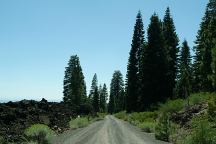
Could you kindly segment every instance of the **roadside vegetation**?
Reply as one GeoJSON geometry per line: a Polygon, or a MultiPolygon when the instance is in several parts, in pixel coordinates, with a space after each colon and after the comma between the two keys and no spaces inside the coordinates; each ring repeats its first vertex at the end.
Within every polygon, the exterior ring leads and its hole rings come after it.
{"type": "Polygon", "coordinates": [[[216,93],[197,93],[193,94],[189,97],[189,106],[187,105],[187,101],[183,99],[169,100],[167,102],[158,105],[157,109],[153,110],[153,112],[140,112],[128,113],[128,114],[124,111],[114,114],[114,116],[120,119],[127,121],[136,126],[140,128],[144,131],[150,133],[155,133],[155,137],[160,140],[167,141],[171,142],[175,144],[216,144],[216,127],[215,129],[216,123],[216,93]]]}
{"type": "Polygon", "coordinates": [[[6,144],[6,141],[4,137],[2,136],[0,136],[0,144],[6,144]]]}
{"type": "MultiPolygon", "coordinates": [[[[51,144],[51,141],[54,136],[56,136],[56,133],[50,128],[46,125],[42,124],[35,124],[27,128],[26,129],[22,138],[22,139],[23,140],[18,143],[25,144],[51,144]]],[[[18,142],[14,142],[8,141],[2,137],[0,135],[0,144],[14,144],[18,142]]]]}
{"type": "Polygon", "coordinates": [[[136,112],[128,114],[124,111],[122,112],[120,112],[113,115],[118,118],[129,122],[134,125],[138,126],[140,128],[144,131],[150,133],[154,132],[155,128],[156,120],[157,116],[157,112],[136,112]]]}
{"type": "Polygon", "coordinates": [[[71,119],[71,121],[69,123],[70,128],[74,129],[79,128],[85,127],[86,126],[91,123],[91,118],[85,117],[78,117],[74,119],[71,119]]]}
{"type": "Polygon", "coordinates": [[[70,128],[74,129],[81,128],[85,127],[92,123],[96,121],[103,120],[106,115],[106,113],[97,113],[97,116],[96,117],[88,116],[80,116],[82,117],[78,116],[77,118],[72,118],[69,123],[70,128]]]}
{"type": "Polygon", "coordinates": [[[40,144],[50,144],[51,140],[55,135],[55,132],[46,125],[42,124],[35,124],[31,126],[25,130],[25,134],[27,137],[28,142],[26,143],[30,143],[34,142],[40,144]]]}

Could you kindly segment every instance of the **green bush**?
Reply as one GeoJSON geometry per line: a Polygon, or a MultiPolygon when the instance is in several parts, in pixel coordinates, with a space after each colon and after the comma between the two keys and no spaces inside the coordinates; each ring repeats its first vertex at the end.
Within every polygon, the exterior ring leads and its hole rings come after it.
{"type": "Polygon", "coordinates": [[[132,120],[134,121],[130,120],[130,123],[136,126],[138,126],[141,122],[137,120],[132,120]]]}
{"type": "Polygon", "coordinates": [[[215,96],[215,93],[210,93],[204,92],[206,93],[203,92],[201,93],[197,93],[193,94],[189,97],[189,101],[190,105],[193,105],[205,102],[209,102],[208,101],[210,98],[215,96]]]}
{"type": "Polygon", "coordinates": [[[177,100],[169,100],[165,103],[164,104],[160,104],[159,109],[160,112],[169,113],[177,112],[182,110],[184,107],[184,100],[180,99],[175,99],[177,100]]]}
{"type": "Polygon", "coordinates": [[[155,112],[133,112],[135,113],[131,113],[128,117],[128,121],[131,123],[133,123],[137,121],[140,123],[147,122],[151,122],[155,121],[157,117],[157,113],[155,112]]]}
{"type": "Polygon", "coordinates": [[[171,122],[170,126],[170,130],[169,141],[174,144],[180,144],[182,143],[182,139],[186,139],[185,138],[187,135],[187,130],[182,127],[179,125],[175,123],[171,122]]]}
{"type": "Polygon", "coordinates": [[[171,132],[171,124],[169,119],[169,115],[166,113],[162,113],[160,117],[159,118],[157,125],[155,127],[155,138],[161,140],[169,142],[167,141],[169,141],[169,137],[171,132]]]}
{"type": "Polygon", "coordinates": [[[212,128],[210,123],[206,120],[202,120],[198,119],[197,121],[193,122],[193,128],[191,134],[187,137],[183,143],[186,144],[215,144],[216,142],[216,134],[215,136],[216,130],[212,128]]]}
{"type": "Polygon", "coordinates": [[[114,116],[120,119],[127,121],[127,116],[126,111],[124,111],[114,114],[114,116]]]}
{"type": "Polygon", "coordinates": [[[126,120],[132,124],[140,128],[144,131],[150,133],[150,132],[154,132],[155,125],[155,121],[157,117],[157,113],[155,112],[135,112],[128,115],[127,115],[125,111],[121,111],[123,112],[116,113],[114,116],[120,119],[125,120],[126,120]]]}
{"type": "Polygon", "coordinates": [[[208,115],[209,121],[214,122],[216,123],[216,98],[214,97],[215,98],[211,98],[208,102],[208,115]]]}
{"type": "Polygon", "coordinates": [[[104,119],[107,114],[108,113],[99,113],[98,111],[97,115],[99,119],[104,119]]]}
{"type": "Polygon", "coordinates": [[[40,124],[35,124],[26,129],[24,133],[25,133],[25,134],[28,138],[30,140],[34,142],[37,142],[39,144],[49,144],[51,139],[52,139],[55,134],[56,133],[47,126],[48,125],[40,124]]]}
{"type": "Polygon", "coordinates": [[[2,136],[0,136],[0,144],[6,144],[6,141],[4,137],[2,136]]]}
{"type": "Polygon", "coordinates": [[[144,123],[139,123],[138,126],[140,128],[145,132],[149,133],[153,133],[154,132],[156,123],[154,122],[142,122],[144,123]]]}
{"type": "Polygon", "coordinates": [[[77,117],[79,118],[71,119],[71,121],[69,123],[70,128],[75,128],[73,129],[77,128],[81,128],[86,126],[90,123],[91,119],[86,117],[77,117]]]}

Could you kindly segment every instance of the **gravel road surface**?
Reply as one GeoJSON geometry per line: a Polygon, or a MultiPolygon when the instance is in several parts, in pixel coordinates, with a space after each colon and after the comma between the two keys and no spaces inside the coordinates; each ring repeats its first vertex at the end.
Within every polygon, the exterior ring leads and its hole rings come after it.
{"type": "Polygon", "coordinates": [[[156,140],[152,134],[149,134],[142,132],[142,130],[128,123],[118,119],[112,116],[108,115],[109,116],[106,116],[104,120],[98,121],[91,124],[87,127],[69,131],[60,135],[53,139],[53,144],[167,144],[167,143],[156,140]]]}

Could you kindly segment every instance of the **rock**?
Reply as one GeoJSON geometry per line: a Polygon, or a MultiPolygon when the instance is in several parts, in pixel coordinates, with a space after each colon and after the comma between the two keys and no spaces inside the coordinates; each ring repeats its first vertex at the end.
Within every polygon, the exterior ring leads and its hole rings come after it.
{"type": "Polygon", "coordinates": [[[39,119],[43,124],[48,125],[50,124],[50,120],[48,115],[39,115],[39,119]]]}
{"type": "Polygon", "coordinates": [[[42,98],[42,101],[41,99],[40,103],[47,104],[48,101],[46,99],[42,98]]]}
{"type": "Polygon", "coordinates": [[[173,113],[172,112],[171,119],[171,120],[182,126],[186,125],[186,123],[190,121],[195,115],[198,115],[203,114],[205,109],[207,109],[208,105],[209,104],[206,103],[202,104],[198,104],[190,107],[186,110],[181,112],[173,113]]]}

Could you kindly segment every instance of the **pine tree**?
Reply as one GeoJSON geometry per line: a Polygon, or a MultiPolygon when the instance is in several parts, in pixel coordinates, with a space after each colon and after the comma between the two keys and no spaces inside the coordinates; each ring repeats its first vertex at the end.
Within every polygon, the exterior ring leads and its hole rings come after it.
{"type": "Polygon", "coordinates": [[[95,112],[99,112],[100,111],[99,102],[99,96],[98,87],[96,87],[94,91],[93,98],[93,100],[92,104],[95,112]]]}
{"type": "Polygon", "coordinates": [[[100,95],[100,111],[102,112],[106,112],[107,110],[107,105],[106,100],[107,102],[108,94],[106,84],[104,84],[102,88],[101,86],[100,95]]]}
{"type": "Polygon", "coordinates": [[[143,51],[144,39],[144,35],[143,24],[142,19],[141,12],[139,11],[136,18],[136,23],[134,27],[134,31],[133,38],[131,46],[130,54],[128,62],[126,80],[126,110],[129,112],[136,111],[137,109],[137,103],[140,92],[139,85],[140,83],[139,72],[142,66],[141,65],[143,51]]]}
{"type": "Polygon", "coordinates": [[[163,35],[162,29],[162,25],[157,15],[155,14],[151,17],[150,21],[151,20],[150,24],[148,28],[148,44],[144,51],[143,64],[143,79],[142,84],[144,85],[143,88],[143,94],[141,98],[140,99],[142,104],[140,108],[141,112],[142,111],[146,109],[150,107],[149,106],[165,99],[165,97],[167,94],[166,86],[167,78],[166,80],[167,68],[167,58],[163,35]]]}
{"type": "Polygon", "coordinates": [[[97,74],[95,73],[93,77],[91,87],[88,98],[91,100],[89,101],[92,101],[95,89],[96,89],[97,86],[98,88],[97,74]]]}
{"type": "Polygon", "coordinates": [[[190,94],[191,82],[191,62],[190,49],[188,45],[186,40],[185,40],[182,45],[180,57],[180,62],[178,63],[180,63],[179,67],[180,71],[179,79],[177,87],[177,94],[179,98],[186,98],[184,99],[188,98],[189,94],[190,94]]]}
{"type": "Polygon", "coordinates": [[[63,92],[64,96],[63,98],[64,102],[69,104],[73,106],[80,106],[84,101],[85,103],[86,97],[86,87],[84,79],[84,75],[83,75],[81,66],[80,65],[79,59],[77,55],[73,55],[75,56],[71,56],[69,61],[68,63],[68,67],[66,67],[64,81],[63,92]]]}
{"type": "Polygon", "coordinates": [[[174,89],[176,84],[177,66],[178,52],[179,51],[178,44],[179,40],[175,30],[175,26],[173,20],[171,16],[169,7],[168,7],[165,13],[165,15],[163,21],[163,34],[165,42],[165,46],[167,54],[168,61],[167,80],[167,96],[168,98],[172,98],[174,93],[174,89]]]}
{"type": "Polygon", "coordinates": [[[200,28],[198,32],[197,38],[195,42],[196,45],[194,47],[195,54],[194,58],[193,69],[193,88],[192,88],[194,92],[203,91],[203,83],[204,79],[206,82],[208,79],[205,73],[204,75],[202,71],[201,72],[203,65],[203,56],[204,52],[203,49],[205,44],[204,43],[204,42],[206,38],[204,38],[204,34],[206,30],[207,28],[208,30],[209,16],[208,12],[206,9],[205,15],[202,20],[201,25],[200,23],[200,28]]]}
{"type": "Polygon", "coordinates": [[[114,95],[112,95],[110,94],[108,106],[108,112],[112,114],[115,112],[115,102],[114,95]]]}
{"type": "Polygon", "coordinates": [[[124,110],[124,104],[125,106],[124,102],[125,104],[124,100],[125,102],[124,93],[124,86],[123,77],[120,71],[115,71],[112,78],[110,86],[110,96],[109,107],[109,111],[110,113],[117,112],[124,110]]]}
{"type": "Polygon", "coordinates": [[[98,89],[99,97],[99,106],[101,112],[101,97],[102,89],[102,85],[100,84],[98,89]]]}
{"type": "Polygon", "coordinates": [[[205,15],[202,20],[200,27],[200,29],[198,32],[196,43],[196,46],[194,47],[195,51],[194,73],[193,87],[193,91],[213,91],[212,81],[214,70],[212,70],[213,63],[212,65],[213,56],[212,52],[214,47],[215,32],[216,34],[215,25],[213,21],[215,21],[216,13],[216,0],[210,0],[207,6],[206,10],[205,15]]]}
{"type": "Polygon", "coordinates": [[[211,63],[212,73],[211,77],[212,83],[212,89],[215,93],[216,89],[216,0],[210,0],[209,5],[208,3],[208,8],[211,20],[210,19],[209,30],[209,37],[212,39],[209,39],[210,43],[211,51],[212,62],[211,63]]]}
{"type": "Polygon", "coordinates": [[[98,85],[97,74],[94,74],[91,87],[90,94],[89,93],[89,98],[92,102],[92,106],[93,106],[95,112],[99,112],[99,94],[98,85]]]}
{"type": "Polygon", "coordinates": [[[214,47],[212,49],[212,65],[211,63],[212,71],[212,76],[211,76],[214,93],[216,90],[216,39],[214,39],[213,43],[214,41],[214,47]]]}

